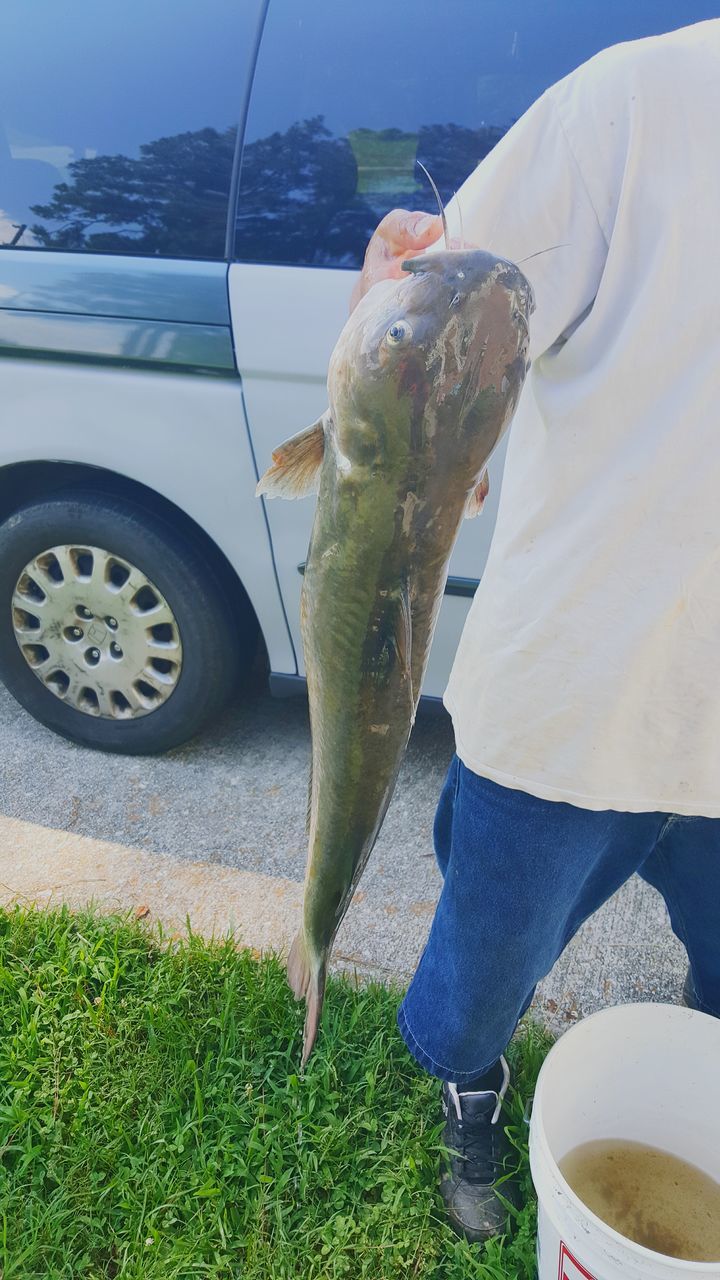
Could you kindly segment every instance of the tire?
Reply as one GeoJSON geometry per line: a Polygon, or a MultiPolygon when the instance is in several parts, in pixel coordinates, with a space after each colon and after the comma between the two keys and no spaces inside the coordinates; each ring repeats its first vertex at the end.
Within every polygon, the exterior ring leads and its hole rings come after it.
{"type": "Polygon", "coordinates": [[[184,532],[134,501],[88,490],[67,490],[29,502],[0,525],[0,678],[17,701],[37,720],[67,739],[103,751],[143,755],[163,752],[193,737],[227,702],[252,654],[256,629],[241,624],[222,571],[184,532]],[[118,618],[102,612],[116,600],[118,618]]]}

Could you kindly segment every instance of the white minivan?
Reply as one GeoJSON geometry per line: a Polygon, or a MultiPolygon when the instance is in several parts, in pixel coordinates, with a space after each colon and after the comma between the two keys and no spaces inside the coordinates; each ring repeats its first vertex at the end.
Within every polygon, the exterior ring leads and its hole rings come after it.
{"type": "MultiPolygon", "coordinates": [[[[313,510],[312,501],[261,503],[253,492],[273,446],[315,420],[325,407],[325,373],[367,239],[391,207],[434,208],[416,161],[424,163],[446,199],[544,88],[607,44],[718,15],[719,5],[705,0],[361,0],[4,0],[0,41],[0,678],[31,715],[70,739],[105,750],[143,753],[164,750],[186,739],[225,705],[262,644],[277,694],[304,688],[298,599],[313,510]]],[[[466,524],[455,553],[423,693],[439,697],[487,553],[500,485],[495,482],[482,519],[466,524]]]]}

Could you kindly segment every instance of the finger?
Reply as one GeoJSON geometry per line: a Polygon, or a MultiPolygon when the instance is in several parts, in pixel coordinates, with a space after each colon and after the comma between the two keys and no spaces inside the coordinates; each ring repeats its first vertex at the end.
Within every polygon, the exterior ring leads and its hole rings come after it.
{"type": "Polygon", "coordinates": [[[408,276],[403,267],[403,263],[413,258],[421,256],[425,253],[425,249],[406,250],[401,253],[386,256],[379,262],[374,262],[372,273],[374,283],[377,279],[390,278],[404,279],[408,276]]]}
{"type": "Polygon", "coordinates": [[[404,278],[402,265],[405,260],[422,254],[428,246],[434,243],[442,233],[442,219],[436,215],[429,215],[420,211],[410,211],[396,209],[384,217],[368,243],[361,273],[352,291],[350,302],[351,311],[370,288],[384,278],[404,278]]]}
{"type": "Polygon", "coordinates": [[[439,215],[432,215],[419,211],[395,209],[385,216],[379,225],[375,234],[383,240],[393,253],[401,253],[408,250],[420,250],[435,242],[442,233],[442,221],[439,215]]]}

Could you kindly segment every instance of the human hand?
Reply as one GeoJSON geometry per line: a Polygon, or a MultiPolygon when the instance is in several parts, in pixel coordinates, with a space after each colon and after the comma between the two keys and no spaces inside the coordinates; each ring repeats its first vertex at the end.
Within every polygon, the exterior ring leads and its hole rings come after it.
{"type": "Polygon", "coordinates": [[[396,209],[386,215],[373,234],[368,244],[362,269],[351,296],[350,307],[351,311],[374,284],[383,279],[403,277],[402,262],[422,253],[442,235],[442,220],[439,215],[431,215],[422,212],[396,209]]]}

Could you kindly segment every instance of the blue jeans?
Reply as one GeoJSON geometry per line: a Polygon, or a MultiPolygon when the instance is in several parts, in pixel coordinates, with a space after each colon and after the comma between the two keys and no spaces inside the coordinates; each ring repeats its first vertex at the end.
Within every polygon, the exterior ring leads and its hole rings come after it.
{"type": "Polygon", "coordinates": [[[547,974],[580,925],[635,871],[663,894],[674,931],[687,948],[699,1007],[720,1016],[720,820],[660,813],[595,812],[502,787],[469,771],[455,756],[449,770],[435,818],[435,850],[444,881],[426,949],[398,1014],[398,1027],[411,1053],[426,1070],[442,1079],[464,1084],[486,1071],[502,1054],[540,979],[547,974]]]}

